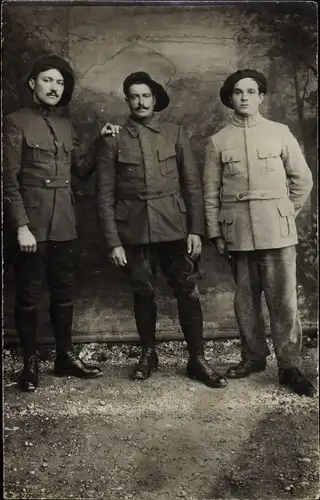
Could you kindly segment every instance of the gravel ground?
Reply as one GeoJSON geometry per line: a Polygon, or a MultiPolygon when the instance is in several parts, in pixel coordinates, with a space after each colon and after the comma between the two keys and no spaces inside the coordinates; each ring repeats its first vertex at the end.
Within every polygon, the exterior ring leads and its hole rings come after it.
{"type": "MultiPolygon", "coordinates": [[[[313,499],[319,496],[318,398],[299,397],[278,385],[276,362],[273,354],[269,357],[266,371],[241,380],[230,380],[227,389],[211,389],[187,378],[184,371],[187,355],[184,342],[166,342],[159,344],[160,370],[145,382],[132,382],[128,376],[140,353],[136,346],[91,344],[76,347],[84,360],[96,360],[104,369],[103,378],[86,381],[73,378],[58,379],[52,373],[54,354],[50,348],[42,352],[40,387],[35,394],[24,394],[17,391],[16,378],[22,364],[16,350],[4,350],[4,498],[66,499],[149,500],[278,499],[313,499]]],[[[206,342],[206,354],[209,360],[223,372],[239,358],[239,340],[206,342]]],[[[307,341],[303,349],[301,365],[306,374],[316,383],[318,362],[316,344],[307,341]]]]}

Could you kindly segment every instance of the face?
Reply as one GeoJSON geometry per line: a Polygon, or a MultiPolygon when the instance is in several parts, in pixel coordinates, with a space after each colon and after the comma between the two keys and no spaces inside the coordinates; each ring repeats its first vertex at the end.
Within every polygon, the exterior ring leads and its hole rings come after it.
{"type": "Polygon", "coordinates": [[[51,106],[56,106],[60,100],[63,94],[64,90],[64,79],[61,73],[56,69],[53,68],[42,72],[38,74],[35,80],[32,77],[29,81],[29,85],[33,93],[33,101],[39,104],[43,104],[51,106]]]}
{"type": "Polygon", "coordinates": [[[264,98],[264,94],[259,93],[258,83],[251,78],[245,78],[240,80],[234,85],[232,93],[230,99],[234,109],[235,113],[241,116],[251,116],[257,113],[259,109],[259,106],[262,102],[264,98]]]}
{"type": "Polygon", "coordinates": [[[128,103],[132,116],[140,119],[150,117],[153,113],[154,108],[155,104],[155,99],[149,86],[142,84],[134,84],[129,88],[128,95],[126,99],[128,103]]]}

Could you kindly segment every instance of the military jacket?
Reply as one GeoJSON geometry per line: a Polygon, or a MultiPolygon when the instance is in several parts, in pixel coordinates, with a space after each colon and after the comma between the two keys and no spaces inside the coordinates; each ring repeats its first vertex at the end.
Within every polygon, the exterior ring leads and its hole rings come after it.
{"type": "Polygon", "coordinates": [[[244,119],[235,114],[232,123],[210,138],[207,145],[203,182],[204,186],[205,224],[208,238],[223,236],[230,251],[245,251],[286,247],[298,243],[295,219],[306,200],[312,188],[312,175],[297,141],[285,125],[265,119],[259,114],[244,119]]]}
{"type": "Polygon", "coordinates": [[[80,145],[75,132],[69,121],[56,114],[54,109],[50,114],[48,110],[37,105],[33,105],[8,115],[4,119],[3,150],[3,175],[4,197],[10,216],[12,224],[16,228],[27,224],[37,241],[55,240],[60,241],[74,239],[76,235],[75,217],[71,187],[71,173],[83,179],[90,176],[95,169],[95,145],[87,156],[82,155],[80,151],[80,145]]]}
{"type": "Polygon", "coordinates": [[[203,194],[200,175],[193,157],[189,141],[181,127],[174,124],[161,122],[155,115],[147,125],[141,125],[130,118],[116,137],[104,137],[97,161],[97,201],[102,230],[109,248],[125,244],[130,245],[153,243],[171,241],[185,238],[188,233],[203,234],[204,227],[203,194]]]}

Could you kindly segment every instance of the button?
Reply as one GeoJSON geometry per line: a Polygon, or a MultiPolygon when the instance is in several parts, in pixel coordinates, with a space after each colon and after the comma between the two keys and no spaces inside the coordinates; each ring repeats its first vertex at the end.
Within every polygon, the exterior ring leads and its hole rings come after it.
{"type": "Polygon", "coordinates": [[[244,198],[243,197],[243,194],[239,194],[238,197],[240,199],[244,198]]]}
{"type": "Polygon", "coordinates": [[[233,156],[230,156],[229,161],[232,161],[233,160],[233,156]]]}
{"type": "Polygon", "coordinates": [[[68,182],[70,181],[66,180],[66,184],[70,183],[68,182]]]}
{"type": "Polygon", "coordinates": [[[46,179],[46,181],[45,182],[49,184],[51,182],[50,179],[46,179]]]}

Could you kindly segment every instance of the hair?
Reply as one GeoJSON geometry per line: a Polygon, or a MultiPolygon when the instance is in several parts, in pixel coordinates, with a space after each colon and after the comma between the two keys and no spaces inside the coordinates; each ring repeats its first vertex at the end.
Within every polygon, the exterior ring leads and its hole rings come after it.
{"type": "MultiPolygon", "coordinates": [[[[252,76],[246,78],[250,78],[257,83],[258,89],[259,94],[263,93],[264,95],[265,91],[264,85],[257,79],[257,78],[253,77],[252,76]]],[[[232,95],[234,87],[238,82],[236,82],[233,86],[230,93],[230,98],[232,95]]]]}

